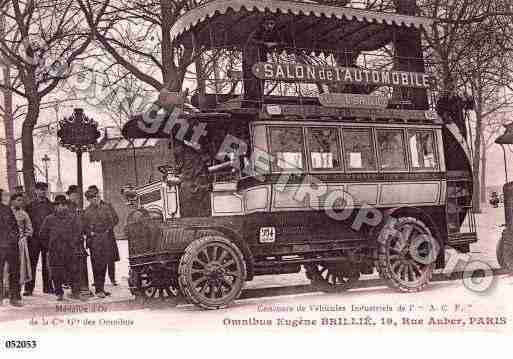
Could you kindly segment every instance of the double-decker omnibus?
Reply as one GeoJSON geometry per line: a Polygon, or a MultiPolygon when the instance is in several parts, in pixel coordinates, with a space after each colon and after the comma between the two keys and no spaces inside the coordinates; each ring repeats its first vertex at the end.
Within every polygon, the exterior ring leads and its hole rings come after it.
{"type": "Polygon", "coordinates": [[[477,239],[474,218],[471,212],[472,176],[461,102],[447,96],[440,100],[436,111],[430,110],[428,95],[430,83],[422,57],[420,32],[431,25],[431,20],[402,13],[383,13],[350,8],[281,0],[259,1],[214,0],[184,14],[171,30],[174,46],[207,52],[220,70],[201,82],[212,81],[214,92],[203,89],[191,97],[198,111],[180,111],[180,96],[164,91],[164,110],[131,119],[122,130],[125,138],[167,138],[160,147],[163,180],[125,191],[133,208],[126,227],[130,258],[130,287],[133,293],[144,297],[182,295],[192,303],[206,309],[224,308],[239,296],[246,281],[260,275],[304,272],[314,287],[327,292],[348,290],[362,275],[377,272],[393,287],[406,292],[422,290],[429,282],[433,271],[444,266],[447,245],[465,253],[477,239]],[[394,52],[388,62],[367,53],[383,49],[394,52]]]}

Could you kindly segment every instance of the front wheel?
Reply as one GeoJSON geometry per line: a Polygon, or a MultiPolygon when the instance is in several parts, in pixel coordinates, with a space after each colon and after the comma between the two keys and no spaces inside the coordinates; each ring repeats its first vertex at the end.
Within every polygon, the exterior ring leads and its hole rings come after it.
{"type": "Polygon", "coordinates": [[[417,219],[409,217],[401,217],[391,221],[381,232],[378,238],[378,253],[377,268],[382,278],[386,280],[388,285],[393,288],[403,292],[416,292],[421,290],[428,284],[431,279],[439,249],[438,242],[433,238],[429,229],[423,222],[417,219]]]}
{"type": "Polygon", "coordinates": [[[221,236],[208,236],[196,240],[187,247],[179,263],[179,285],[186,299],[192,303],[205,309],[218,309],[226,307],[241,294],[246,276],[246,265],[241,251],[234,243],[221,236]]]}

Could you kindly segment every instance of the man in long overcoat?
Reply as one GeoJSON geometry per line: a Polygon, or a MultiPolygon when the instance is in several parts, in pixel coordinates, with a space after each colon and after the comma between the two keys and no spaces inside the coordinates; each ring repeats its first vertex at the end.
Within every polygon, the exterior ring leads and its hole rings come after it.
{"type": "Polygon", "coordinates": [[[18,240],[20,257],[20,286],[32,280],[32,271],[30,261],[30,256],[28,248],[28,239],[33,236],[33,230],[30,218],[29,216],[23,208],[24,200],[24,195],[21,193],[16,193],[11,196],[10,205],[18,224],[19,232],[19,242],[18,240]]]}
{"type": "Polygon", "coordinates": [[[42,258],[42,268],[43,290],[44,293],[53,293],[53,290],[50,276],[48,272],[47,255],[46,249],[48,245],[39,236],[42,224],[45,218],[49,215],[53,213],[53,205],[47,197],[48,185],[42,182],[38,182],[35,186],[36,199],[30,203],[26,208],[26,211],[31,219],[34,235],[29,239],[28,244],[31,262],[32,276],[32,280],[26,283],[24,295],[28,296],[32,295],[35,286],[36,272],[40,254],[42,258]]]}
{"type": "Polygon", "coordinates": [[[83,213],[82,218],[87,246],[90,250],[96,294],[98,297],[103,298],[110,294],[104,290],[107,265],[117,259],[119,259],[119,255],[116,250],[114,234],[113,230],[119,219],[112,207],[107,203],[99,199],[99,191],[95,188],[89,188],[85,194],[86,198],[90,203],[83,213]]]}
{"type": "Polygon", "coordinates": [[[1,202],[1,192],[0,195],[0,305],[2,304],[3,296],[3,270],[5,263],[8,263],[9,269],[9,285],[10,303],[14,306],[21,306],[19,274],[20,268],[18,240],[19,238],[19,232],[16,219],[10,208],[1,202]]]}
{"type": "MultiPolygon", "coordinates": [[[[117,243],[115,239],[114,229],[112,229],[110,235],[112,239],[113,252],[112,259],[107,265],[107,274],[109,278],[111,283],[115,286],[117,286],[115,264],[116,261],[117,263],[120,259],[119,254],[119,249],[117,243]]],[[[100,198],[100,203],[102,203],[110,208],[112,216],[114,218],[115,226],[119,222],[119,218],[116,212],[113,207],[110,203],[106,202],[100,198]]],[[[91,185],[88,189],[95,193],[99,196],[99,188],[95,185],[91,185]]]]}
{"type": "Polygon", "coordinates": [[[46,240],[50,267],[53,282],[55,287],[54,291],[57,296],[59,301],[63,299],[63,290],[62,286],[69,272],[74,273],[72,284],[72,290],[74,294],[79,293],[80,289],[80,282],[77,278],[76,271],[71,271],[71,266],[73,262],[73,256],[75,249],[82,239],[82,228],[79,217],[69,210],[66,197],[62,195],[58,195],[55,199],[55,213],[46,217],[41,227],[39,235],[41,239],[46,240]]]}
{"type": "MultiPolygon", "coordinates": [[[[87,265],[87,260],[88,254],[84,247],[83,237],[81,237],[79,242],[75,243],[72,270],[72,282],[75,275],[79,276],[80,284],[80,293],[73,292],[73,287],[71,297],[74,299],[81,299],[80,294],[87,296],[93,296],[92,292],[89,289],[89,283],[87,265]]],[[[81,219],[82,213],[82,209],[80,206],[80,198],[81,194],[77,185],[70,185],[66,193],[68,197],[68,208],[77,216],[81,219]]]]}

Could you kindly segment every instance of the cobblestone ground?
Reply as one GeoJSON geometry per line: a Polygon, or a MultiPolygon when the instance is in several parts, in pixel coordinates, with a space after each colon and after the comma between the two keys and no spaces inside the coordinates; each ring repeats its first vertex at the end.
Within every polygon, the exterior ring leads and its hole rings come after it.
{"type": "MultiPolygon", "coordinates": [[[[477,221],[478,225],[479,242],[471,246],[471,255],[470,260],[478,260],[487,263],[493,268],[497,268],[498,264],[496,258],[496,246],[501,230],[498,225],[504,223],[504,212],[502,207],[496,209],[485,207],[482,214],[478,215],[477,221]]],[[[111,285],[109,279],[106,280],[106,290],[112,292],[111,296],[104,299],[93,297],[88,300],[89,303],[109,303],[123,301],[127,301],[133,298],[128,289],[127,279],[128,277],[128,252],[127,241],[118,241],[120,253],[121,261],[116,263],[117,279],[119,285],[115,287],[111,285]]],[[[37,273],[37,282],[33,297],[23,297],[24,307],[14,309],[7,304],[7,300],[4,301],[4,305],[0,307],[0,321],[3,312],[5,314],[8,310],[27,311],[33,311],[46,306],[54,306],[58,303],[55,296],[42,293],[41,280],[41,269],[39,265],[37,273]]],[[[259,276],[252,281],[247,283],[245,288],[258,288],[288,286],[308,284],[303,272],[297,274],[263,276],[259,276]]],[[[95,289],[92,285],[92,277],[93,279],[89,260],[88,263],[90,288],[95,289]]],[[[66,298],[64,304],[76,303],[80,303],[80,301],[66,298]]],[[[463,262],[458,265],[457,270],[464,270],[465,263],[463,262]]],[[[364,277],[367,278],[374,278],[378,276],[374,275],[364,277]]]]}

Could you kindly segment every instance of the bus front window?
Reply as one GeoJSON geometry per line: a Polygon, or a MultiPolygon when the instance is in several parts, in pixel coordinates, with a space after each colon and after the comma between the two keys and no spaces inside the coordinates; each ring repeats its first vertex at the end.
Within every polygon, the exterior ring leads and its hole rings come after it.
{"type": "Polygon", "coordinates": [[[408,131],[408,142],[409,144],[412,162],[413,169],[434,169],[437,167],[437,163],[435,154],[434,149],[434,137],[432,131],[408,131]]]}

